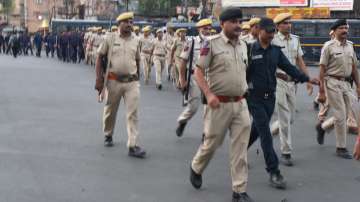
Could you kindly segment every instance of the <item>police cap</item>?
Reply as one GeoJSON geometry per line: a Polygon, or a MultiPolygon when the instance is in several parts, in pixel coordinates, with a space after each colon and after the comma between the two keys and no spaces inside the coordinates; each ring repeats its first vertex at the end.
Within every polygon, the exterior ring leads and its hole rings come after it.
{"type": "Polygon", "coordinates": [[[333,24],[332,23],[331,30],[335,30],[339,27],[344,25],[348,25],[346,20],[344,19],[338,19],[340,20],[336,20],[333,24]]]}

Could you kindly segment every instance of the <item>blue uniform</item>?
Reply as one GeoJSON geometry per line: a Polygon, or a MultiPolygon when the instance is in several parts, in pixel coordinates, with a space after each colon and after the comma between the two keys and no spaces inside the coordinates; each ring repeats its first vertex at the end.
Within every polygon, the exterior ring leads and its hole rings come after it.
{"type": "Polygon", "coordinates": [[[51,57],[54,57],[54,49],[55,51],[54,47],[56,42],[55,37],[54,35],[49,33],[50,34],[47,34],[44,41],[45,41],[46,45],[46,55],[48,58],[48,55],[51,51],[51,57]]]}
{"type": "Polygon", "coordinates": [[[41,52],[42,44],[43,40],[41,35],[40,33],[36,33],[34,39],[34,44],[36,48],[36,56],[39,57],[41,56],[41,52]]]}
{"type": "Polygon", "coordinates": [[[69,44],[69,37],[67,33],[62,33],[60,37],[60,46],[62,59],[65,63],[66,60],[68,63],[69,59],[69,50],[68,52],[69,44]]]}
{"type": "Polygon", "coordinates": [[[70,47],[69,45],[70,50],[68,51],[70,51],[70,55],[72,62],[76,63],[77,59],[77,55],[78,49],[79,39],[80,41],[78,34],[76,32],[72,32],[69,37],[69,41],[70,47]]]}
{"type": "Polygon", "coordinates": [[[278,46],[272,45],[265,49],[261,47],[257,40],[249,49],[249,67],[247,71],[247,79],[249,87],[249,94],[247,98],[249,109],[253,119],[249,144],[249,148],[260,136],[261,144],[266,164],[266,170],[270,173],[280,173],[278,166],[279,163],[277,155],[273,147],[273,141],[269,125],[272,115],[274,111],[275,103],[276,79],[276,69],[278,67],[284,71],[293,78],[295,82],[306,82],[310,80],[305,74],[299,71],[296,67],[291,64],[278,46]]]}

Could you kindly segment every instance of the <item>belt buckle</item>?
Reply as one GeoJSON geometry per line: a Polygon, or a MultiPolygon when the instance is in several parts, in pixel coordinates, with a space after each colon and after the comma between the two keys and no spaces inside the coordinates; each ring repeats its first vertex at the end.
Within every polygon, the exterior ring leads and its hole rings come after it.
{"type": "Polygon", "coordinates": [[[235,97],[229,97],[229,102],[235,102],[235,97]]]}
{"type": "Polygon", "coordinates": [[[269,93],[265,93],[264,95],[264,99],[268,99],[269,95],[269,93]]]}

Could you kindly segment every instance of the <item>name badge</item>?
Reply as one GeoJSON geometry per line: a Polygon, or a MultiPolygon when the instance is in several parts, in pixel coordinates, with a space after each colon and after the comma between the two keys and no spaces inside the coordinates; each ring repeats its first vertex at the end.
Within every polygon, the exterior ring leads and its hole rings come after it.
{"type": "Polygon", "coordinates": [[[254,55],[256,56],[252,56],[252,60],[262,59],[263,57],[263,55],[254,55]]]}
{"type": "Polygon", "coordinates": [[[114,43],[114,46],[120,46],[122,44],[116,43],[114,43]]]}

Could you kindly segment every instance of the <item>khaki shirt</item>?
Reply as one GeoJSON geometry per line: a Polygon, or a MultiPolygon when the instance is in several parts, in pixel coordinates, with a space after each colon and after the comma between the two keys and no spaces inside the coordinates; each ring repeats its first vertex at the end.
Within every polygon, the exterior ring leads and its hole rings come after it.
{"type": "Polygon", "coordinates": [[[248,88],[246,80],[246,70],[248,61],[247,54],[247,49],[245,41],[239,40],[237,41],[236,45],[231,44],[230,40],[229,40],[222,31],[221,34],[210,37],[204,44],[201,49],[200,54],[197,64],[198,68],[199,68],[205,73],[207,81],[211,91],[216,95],[221,96],[243,96],[248,88]]]}
{"type": "Polygon", "coordinates": [[[138,39],[132,35],[126,38],[120,37],[120,33],[116,32],[115,33],[107,35],[106,39],[103,42],[98,49],[96,53],[107,56],[111,42],[112,44],[112,50],[109,57],[110,67],[109,71],[115,73],[119,75],[127,75],[131,74],[133,75],[137,73],[137,69],[136,60],[140,60],[140,48],[138,39]]]}
{"type": "Polygon", "coordinates": [[[158,55],[163,55],[164,58],[166,54],[166,42],[163,38],[161,41],[156,38],[153,43],[153,53],[155,56],[158,55]]]}
{"type": "Polygon", "coordinates": [[[343,44],[339,41],[335,39],[325,43],[323,48],[321,52],[320,63],[320,64],[325,66],[325,74],[328,75],[335,76],[348,77],[351,75],[352,71],[352,65],[356,65],[357,61],[356,54],[353,47],[353,43],[351,41],[347,41],[343,44]]]}
{"type": "Polygon", "coordinates": [[[141,38],[140,36],[140,48],[141,52],[147,51],[145,52],[151,52],[153,47],[153,38],[150,36],[146,37],[146,39],[143,35],[141,38]]]}
{"type": "MultiPolygon", "coordinates": [[[[282,51],[292,65],[296,66],[297,64],[297,60],[298,58],[303,56],[304,54],[302,50],[299,37],[295,35],[290,34],[288,39],[286,36],[279,32],[276,34],[275,34],[272,44],[279,46],[280,46],[282,51]]],[[[278,68],[277,71],[278,72],[286,74],[285,72],[278,68]]]]}
{"type": "Polygon", "coordinates": [[[183,42],[181,39],[182,38],[177,37],[174,41],[172,49],[175,47],[175,54],[174,54],[176,58],[179,57],[180,57],[180,55],[185,46],[186,42],[187,44],[186,38],[183,42]]]}
{"type": "Polygon", "coordinates": [[[250,33],[248,34],[240,37],[240,39],[241,39],[247,43],[247,44],[254,43],[257,39],[250,33]]]}
{"type": "Polygon", "coordinates": [[[166,34],[165,37],[167,51],[169,51],[170,53],[173,43],[174,43],[174,39],[175,37],[169,34],[166,34]]]}
{"type": "Polygon", "coordinates": [[[93,40],[93,45],[95,48],[99,47],[102,41],[102,35],[96,34],[95,34],[93,40]]]}
{"type": "MultiPolygon", "coordinates": [[[[193,60],[193,64],[196,64],[196,62],[200,55],[200,49],[202,46],[205,40],[200,37],[201,36],[196,36],[194,39],[194,49],[193,60]]],[[[185,46],[181,53],[179,57],[187,61],[189,61],[189,57],[191,50],[192,40],[189,40],[185,45],[185,46]]]]}

